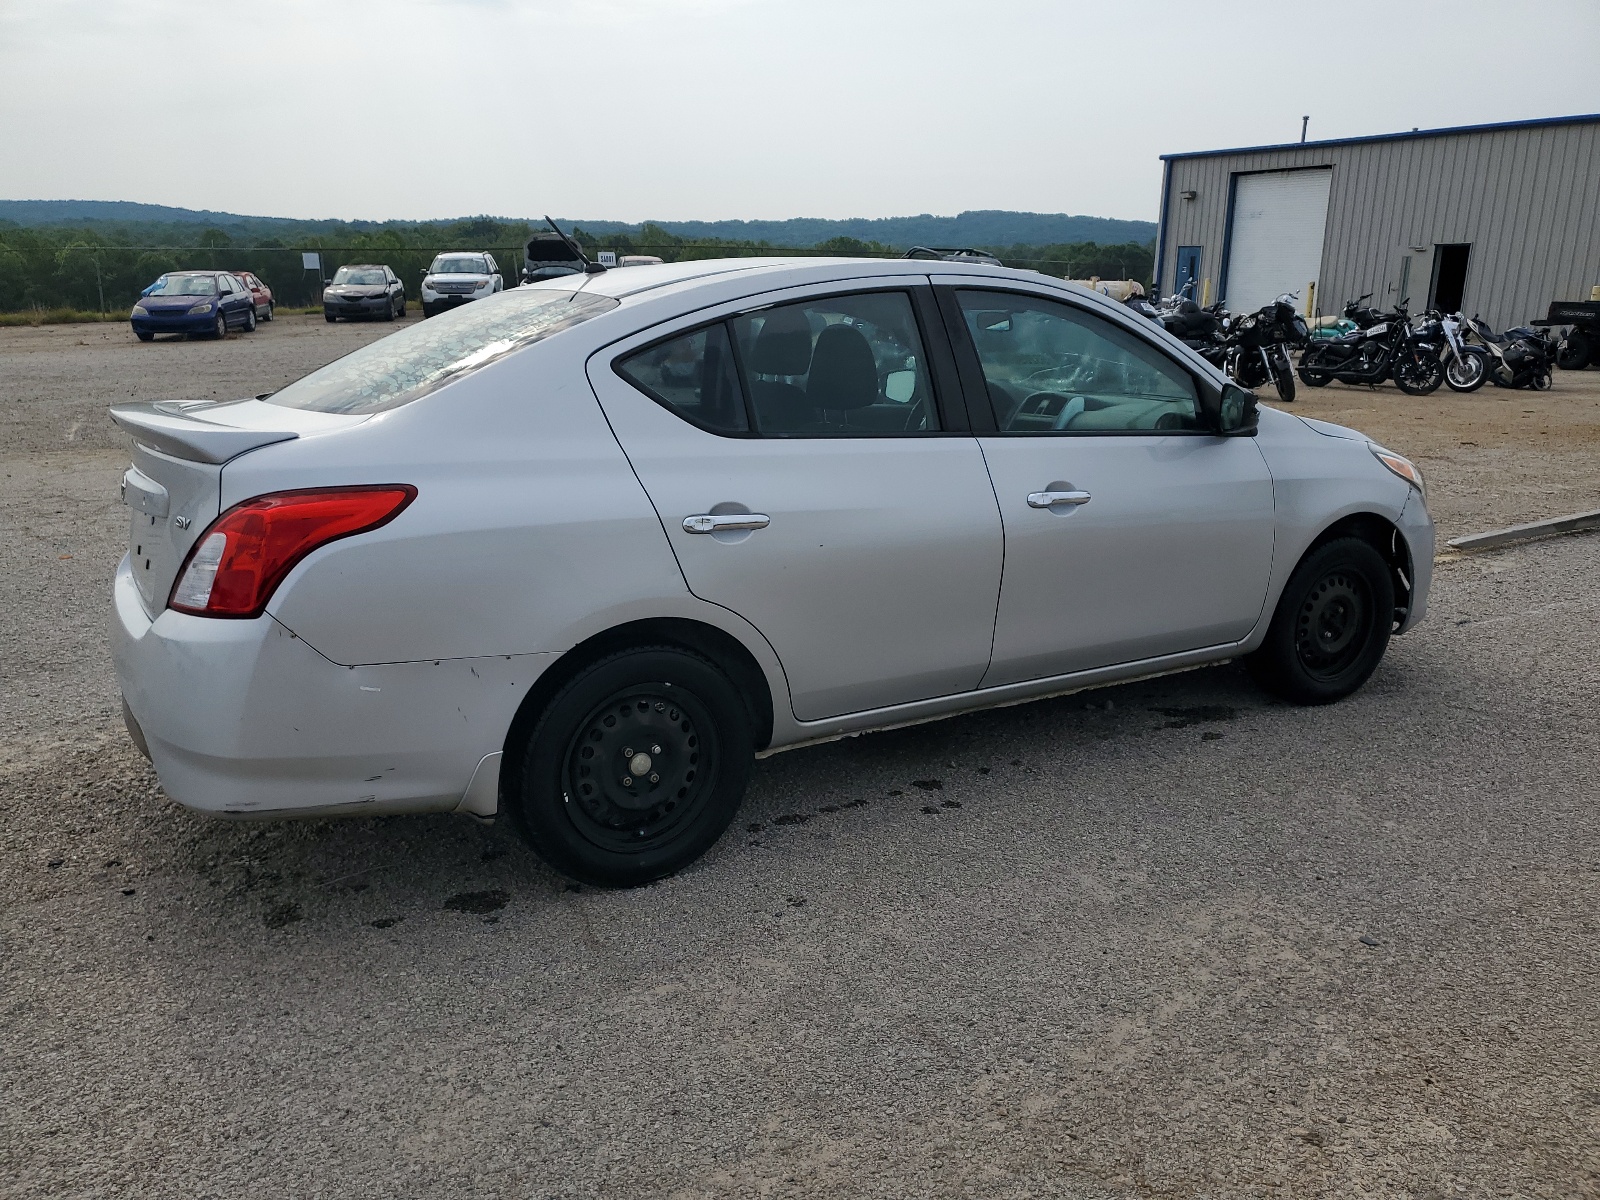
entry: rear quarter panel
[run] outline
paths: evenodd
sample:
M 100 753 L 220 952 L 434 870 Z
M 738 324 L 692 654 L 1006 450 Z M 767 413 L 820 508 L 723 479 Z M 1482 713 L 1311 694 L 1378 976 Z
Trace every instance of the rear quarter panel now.
M 601 613 L 647 609 L 662 596 L 687 597 L 687 590 L 654 511 L 611 433 L 583 375 L 582 360 L 590 343 L 557 337 L 508 357 L 408 405 L 375 416 L 357 429 L 282 443 L 241 457 L 223 468 L 223 505 L 281 489 L 341 484 L 403 482 L 417 486 L 418 497 L 396 520 L 378 530 L 321 547 L 297 566 L 271 600 L 267 611 L 326 656 L 345 665 L 544 652 L 563 649 Z

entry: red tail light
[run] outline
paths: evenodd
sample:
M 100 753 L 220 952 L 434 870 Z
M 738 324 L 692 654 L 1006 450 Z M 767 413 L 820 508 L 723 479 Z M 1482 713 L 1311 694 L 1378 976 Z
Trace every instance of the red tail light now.
M 279 584 L 302 558 L 326 543 L 379 528 L 399 514 L 417 494 L 415 486 L 395 484 L 287 491 L 260 496 L 240 503 L 218 517 L 191 549 L 169 597 L 169 607 L 179 611 L 213 617 L 252 618 L 260 615 Z

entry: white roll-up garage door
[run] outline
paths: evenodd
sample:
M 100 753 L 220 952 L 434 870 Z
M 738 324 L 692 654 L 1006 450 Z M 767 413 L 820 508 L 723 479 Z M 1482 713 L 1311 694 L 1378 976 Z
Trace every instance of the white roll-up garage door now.
M 1238 312 L 1257 310 L 1284 292 L 1300 294 L 1300 309 L 1304 311 L 1306 283 L 1317 280 L 1320 269 L 1331 179 L 1331 167 L 1238 175 L 1236 182 L 1229 246 L 1225 302 L 1230 310 Z

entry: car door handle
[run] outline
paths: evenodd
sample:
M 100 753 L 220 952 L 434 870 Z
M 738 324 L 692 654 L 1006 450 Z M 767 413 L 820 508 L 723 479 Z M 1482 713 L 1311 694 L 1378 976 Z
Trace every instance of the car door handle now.
M 1047 509 L 1058 506 L 1076 506 L 1088 503 L 1091 499 L 1091 493 L 1079 490 L 1045 491 L 1028 494 L 1027 501 L 1029 506 L 1038 509 Z
M 710 534 L 718 532 L 762 529 L 770 525 L 770 517 L 755 513 L 730 513 L 726 514 L 703 514 L 687 516 L 682 520 L 682 528 L 689 534 Z

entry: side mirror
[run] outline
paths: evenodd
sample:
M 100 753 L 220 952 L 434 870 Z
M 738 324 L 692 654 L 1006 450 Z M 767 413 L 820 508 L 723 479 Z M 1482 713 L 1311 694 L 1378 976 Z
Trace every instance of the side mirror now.
M 890 371 L 885 378 L 884 389 L 885 398 L 893 402 L 902 404 L 910 401 L 915 393 L 917 377 L 915 370 Z
M 1259 410 L 1256 395 L 1251 391 L 1228 381 L 1219 388 L 1202 385 L 1200 396 L 1203 424 L 1219 436 L 1255 436 L 1259 425 Z

